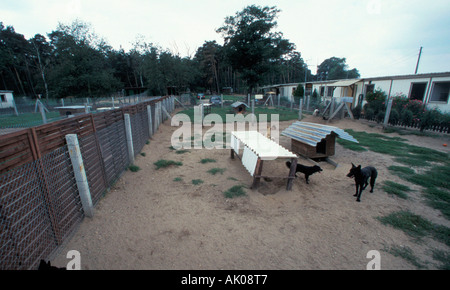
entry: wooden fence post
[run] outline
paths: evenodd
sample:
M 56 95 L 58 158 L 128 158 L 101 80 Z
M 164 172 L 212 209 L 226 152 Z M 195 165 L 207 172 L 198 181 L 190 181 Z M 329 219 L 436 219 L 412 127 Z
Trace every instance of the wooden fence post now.
M 128 151 L 130 162 L 132 164 L 134 164 L 135 159 L 134 156 L 133 139 L 132 137 L 131 122 L 129 113 L 124 115 L 125 121 L 125 126 L 127 143 Z
M 75 178 L 80 196 L 80 198 L 84 212 L 87 217 L 93 217 L 94 211 L 92 200 L 89 188 L 86 174 L 82 158 L 79 144 L 78 139 L 76 134 L 70 134 L 66 136 L 69 153 L 74 171 Z

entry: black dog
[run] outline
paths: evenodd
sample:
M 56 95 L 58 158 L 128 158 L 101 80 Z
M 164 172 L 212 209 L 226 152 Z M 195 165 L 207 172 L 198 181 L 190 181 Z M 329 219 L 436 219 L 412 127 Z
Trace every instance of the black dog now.
M 357 198 L 356 202 L 360 202 L 361 195 L 363 190 L 366 188 L 369 183 L 369 179 L 370 177 L 370 182 L 371 188 L 370 192 L 373 193 L 373 190 L 377 176 L 378 175 L 377 170 L 373 167 L 369 166 L 362 169 L 361 170 L 361 165 L 360 165 L 356 167 L 352 162 L 352 167 L 347 175 L 347 177 L 351 177 L 349 178 L 355 177 L 356 192 L 354 196 L 358 197 Z
M 304 174 L 305 175 L 306 183 L 309 184 L 309 176 L 317 172 L 319 172 L 323 171 L 320 167 L 316 165 L 314 166 L 306 166 L 301 164 L 297 164 L 296 173 L 299 172 Z M 291 162 L 287 160 L 286 165 L 289 169 L 291 166 Z M 294 175 L 297 177 L 297 174 Z

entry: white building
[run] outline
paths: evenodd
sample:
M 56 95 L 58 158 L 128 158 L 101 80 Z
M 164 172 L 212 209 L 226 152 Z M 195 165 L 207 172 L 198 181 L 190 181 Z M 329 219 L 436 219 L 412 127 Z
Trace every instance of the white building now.
M 405 96 L 410 99 L 414 99 L 419 100 L 427 104 L 428 108 L 437 108 L 442 112 L 450 112 L 450 72 L 444 72 L 442 73 L 435 73 L 393 76 L 354 79 L 307 82 L 306 85 L 306 95 L 311 95 L 315 90 L 322 99 L 328 99 L 335 98 L 339 103 L 342 97 L 349 97 L 353 98 L 352 106 L 356 106 L 359 102 L 364 102 L 365 96 L 368 92 L 372 92 L 376 90 L 381 90 L 385 92 L 388 97 Z M 264 87 L 265 89 L 274 88 L 281 97 L 286 97 L 290 99 L 295 89 L 299 83 L 294 84 L 290 84 L 270 86 Z M 304 87 L 305 83 L 301 83 Z
M 14 108 L 14 104 L 13 91 L 0 90 L 0 109 L 3 108 Z

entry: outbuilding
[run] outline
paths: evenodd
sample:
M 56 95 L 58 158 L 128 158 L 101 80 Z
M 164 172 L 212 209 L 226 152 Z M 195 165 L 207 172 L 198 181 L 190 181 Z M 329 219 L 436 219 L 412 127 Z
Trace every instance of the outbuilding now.
M 4 90 L 0 90 L 0 108 L 14 108 L 14 102 L 13 91 Z

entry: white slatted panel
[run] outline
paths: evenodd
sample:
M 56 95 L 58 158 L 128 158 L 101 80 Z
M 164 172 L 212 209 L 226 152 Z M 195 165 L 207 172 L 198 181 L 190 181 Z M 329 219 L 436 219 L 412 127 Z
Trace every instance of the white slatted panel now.
M 246 146 L 245 146 L 242 159 L 242 163 L 247 170 L 248 170 L 251 176 L 254 176 L 255 171 L 257 163 L 258 157 L 255 153 Z
M 297 158 L 296 154 L 293 153 L 278 144 L 272 140 L 266 137 L 260 133 L 256 131 L 241 131 L 237 132 L 232 132 L 232 136 L 234 136 L 239 140 L 247 147 L 248 147 L 255 152 L 262 159 L 291 158 Z
M 240 141 L 233 135 L 231 135 L 231 143 L 230 145 L 233 150 L 238 154 L 239 154 Z

